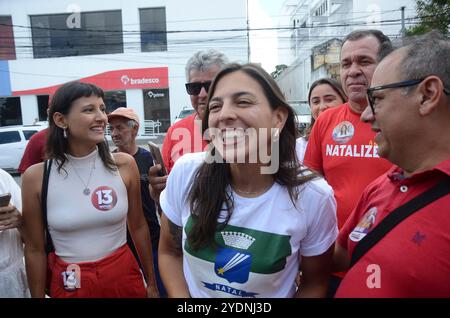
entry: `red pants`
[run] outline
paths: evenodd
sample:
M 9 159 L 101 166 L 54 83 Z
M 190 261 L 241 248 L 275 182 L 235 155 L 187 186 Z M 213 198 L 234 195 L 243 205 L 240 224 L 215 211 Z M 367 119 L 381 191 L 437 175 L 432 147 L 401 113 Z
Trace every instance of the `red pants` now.
M 52 271 L 50 290 L 51 297 L 58 298 L 116 298 L 120 297 L 127 298 L 140 298 L 147 297 L 147 293 L 145 288 L 142 274 L 135 258 L 126 244 L 111 254 L 97 261 L 93 262 L 77 263 L 80 269 L 80 288 L 77 288 L 73 291 L 66 291 L 64 288 L 62 272 L 67 271 L 70 264 L 67 263 L 57 256 Z

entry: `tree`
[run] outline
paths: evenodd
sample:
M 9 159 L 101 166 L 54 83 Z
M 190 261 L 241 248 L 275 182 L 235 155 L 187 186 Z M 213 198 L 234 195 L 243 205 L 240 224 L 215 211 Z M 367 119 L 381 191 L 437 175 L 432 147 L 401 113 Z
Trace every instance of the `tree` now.
M 272 78 L 274 78 L 274 79 L 278 77 L 287 67 L 288 69 L 288 66 L 284 64 L 279 64 L 281 65 L 276 65 L 275 68 L 275 72 L 274 70 L 271 74 Z
M 406 35 L 416 35 L 425 33 L 433 29 L 438 30 L 444 34 L 450 34 L 449 26 L 450 28 L 450 0 L 416 0 L 416 9 L 417 15 L 420 20 L 419 24 L 409 28 L 406 32 Z

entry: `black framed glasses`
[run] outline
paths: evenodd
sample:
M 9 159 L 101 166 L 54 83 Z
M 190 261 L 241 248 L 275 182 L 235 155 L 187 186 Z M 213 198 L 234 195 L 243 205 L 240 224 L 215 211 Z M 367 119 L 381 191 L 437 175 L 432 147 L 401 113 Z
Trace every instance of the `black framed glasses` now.
M 204 82 L 197 82 L 187 83 L 185 84 L 187 92 L 190 95 L 196 96 L 200 94 L 202 87 L 204 87 L 206 91 L 207 92 L 208 92 L 211 84 L 211 81 L 206 81 Z
M 426 77 L 424 78 L 411 80 L 407 80 L 399 82 L 384 85 L 373 87 L 367 89 L 367 94 L 370 108 L 371 108 L 373 114 L 375 114 L 375 99 L 373 95 L 373 92 L 385 89 L 392 88 L 399 88 L 413 86 L 418 84 L 422 82 Z

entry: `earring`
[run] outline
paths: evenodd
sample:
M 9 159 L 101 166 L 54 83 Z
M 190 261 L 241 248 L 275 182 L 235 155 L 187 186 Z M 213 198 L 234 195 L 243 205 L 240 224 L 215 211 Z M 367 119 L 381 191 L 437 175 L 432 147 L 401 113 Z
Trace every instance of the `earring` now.
M 280 129 L 278 128 L 274 128 L 273 138 L 273 142 L 277 142 L 279 140 L 280 136 Z
M 67 127 L 64 127 L 63 130 L 63 136 L 66 140 L 67 138 Z

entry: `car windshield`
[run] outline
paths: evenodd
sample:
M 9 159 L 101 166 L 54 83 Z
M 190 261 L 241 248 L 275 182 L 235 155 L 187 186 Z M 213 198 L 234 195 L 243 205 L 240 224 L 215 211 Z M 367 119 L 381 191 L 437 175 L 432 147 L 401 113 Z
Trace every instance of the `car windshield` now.
M 184 118 L 194 113 L 196 111 L 193 109 L 189 109 L 185 110 L 182 110 L 179 115 L 178 118 Z

